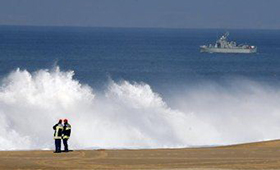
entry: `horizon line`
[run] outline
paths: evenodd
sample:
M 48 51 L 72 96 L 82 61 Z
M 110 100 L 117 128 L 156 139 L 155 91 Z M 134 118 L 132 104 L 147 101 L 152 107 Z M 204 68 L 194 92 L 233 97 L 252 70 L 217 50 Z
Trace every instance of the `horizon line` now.
M 130 27 L 120 26 L 122 27 L 106 26 L 82 26 L 64 25 L 22 25 L 4 24 L 0 24 L 0 27 L 51 27 L 70 28 L 97 28 L 116 29 L 186 29 L 193 30 L 191 29 L 201 30 L 205 30 L 210 29 L 215 30 L 264 30 L 279 31 L 280 29 L 280 28 L 228 28 L 210 27 L 201 28 L 193 27 L 177 27 L 179 28 L 173 27 L 133 27 L 135 26 Z

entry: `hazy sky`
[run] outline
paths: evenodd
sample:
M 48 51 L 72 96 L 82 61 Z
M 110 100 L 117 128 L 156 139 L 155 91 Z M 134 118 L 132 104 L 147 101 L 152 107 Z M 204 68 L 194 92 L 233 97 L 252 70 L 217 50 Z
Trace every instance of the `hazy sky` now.
M 49 26 L 82 26 L 105 27 L 153 27 L 176 28 L 246 28 L 269 29 L 280 29 L 280 0 L 0 0 L 0 25 L 26 25 Z

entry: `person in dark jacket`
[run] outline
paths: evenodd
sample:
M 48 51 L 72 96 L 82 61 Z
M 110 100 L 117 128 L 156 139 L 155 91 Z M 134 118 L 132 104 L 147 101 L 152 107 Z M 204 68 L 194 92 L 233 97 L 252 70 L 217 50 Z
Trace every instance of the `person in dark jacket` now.
M 62 121 L 61 118 L 58 123 L 53 126 L 54 132 L 55 148 L 54 154 L 55 153 L 60 153 L 61 151 L 61 141 L 63 132 L 63 128 Z
M 69 124 L 67 119 L 64 119 L 63 134 L 63 138 L 62 136 L 64 147 L 64 151 L 66 152 L 70 151 L 68 149 L 68 141 L 70 137 L 71 133 L 71 125 Z

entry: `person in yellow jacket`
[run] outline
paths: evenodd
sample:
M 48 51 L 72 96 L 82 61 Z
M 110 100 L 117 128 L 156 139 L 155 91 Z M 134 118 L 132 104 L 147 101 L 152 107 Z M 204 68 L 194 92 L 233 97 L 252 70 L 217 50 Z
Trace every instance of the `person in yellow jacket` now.
M 58 123 L 53 126 L 54 134 L 55 145 L 55 149 L 54 153 L 60 153 L 61 151 L 61 141 L 63 132 L 63 128 L 62 121 L 61 118 Z
M 68 148 L 68 141 L 70 137 L 71 133 L 71 125 L 69 124 L 67 119 L 64 119 L 63 134 L 62 138 L 63 140 L 64 148 L 64 152 L 68 152 L 69 151 Z

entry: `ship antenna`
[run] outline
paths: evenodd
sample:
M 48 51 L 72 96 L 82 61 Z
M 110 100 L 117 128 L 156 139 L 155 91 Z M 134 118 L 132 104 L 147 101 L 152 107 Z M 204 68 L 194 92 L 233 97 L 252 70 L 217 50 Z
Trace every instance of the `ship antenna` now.
M 227 37 L 229 36 L 229 32 L 227 31 L 224 36 Z

